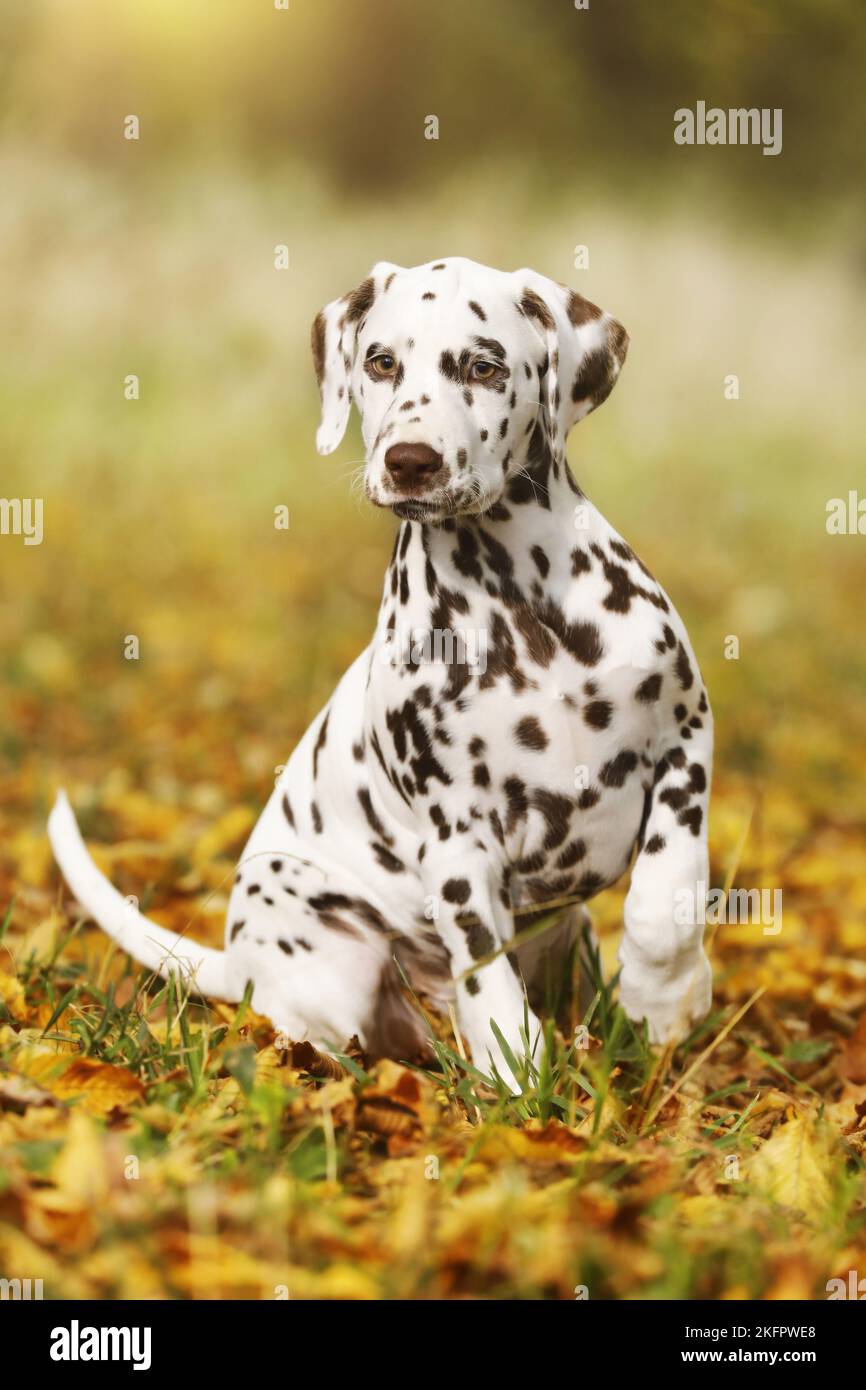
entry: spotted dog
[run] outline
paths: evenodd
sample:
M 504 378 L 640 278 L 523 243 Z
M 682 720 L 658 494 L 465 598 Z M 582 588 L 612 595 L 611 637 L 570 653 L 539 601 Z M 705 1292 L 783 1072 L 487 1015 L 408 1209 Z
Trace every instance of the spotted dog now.
M 622 1005 L 659 1043 L 679 1036 L 709 1008 L 711 983 L 696 898 L 707 880 L 706 820 L 713 737 L 708 701 L 683 624 L 647 568 L 580 491 L 565 460 L 571 426 L 608 398 L 624 360 L 629 338 L 619 323 L 580 295 L 528 269 L 506 274 L 457 257 L 409 269 L 381 263 L 357 289 L 327 306 L 313 324 L 313 355 L 322 398 L 318 450 L 330 454 L 342 440 L 353 401 L 359 410 L 366 450 L 365 487 L 369 501 L 401 518 L 373 640 L 351 666 L 287 764 L 243 854 L 229 901 L 224 952 L 205 948 L 150 923 L 113 889 L 91 862 L 62 792 L 50 818 L 51 843 L 71 890 L 97 922 L 137 959 L 160 973 L 182 969 L 202 994 L 237 1001 L 251 981 L 253 1006 L 290 1038 L 334 1050 L 355 1034 L 371 1052 L 406 1058 L 425 1048 L 424 1028 L 402 982 L 442 1003 L 455 995 L 460 1028 L 477 1066 L 510 1075 L 492 1020 L 514 1053 L 538 1044 L 537 1002 L 545 976 L 557 970 L 586 917 L 582 904 L 631 869 L 620 955 Z M 504 951 L 515 932 L 515 912 L 564 898 L 574 903 L 555 928 Z M 452 639 L 450 658 L 421 639 Z M 470 653 L 467 633 L 486 636 Z

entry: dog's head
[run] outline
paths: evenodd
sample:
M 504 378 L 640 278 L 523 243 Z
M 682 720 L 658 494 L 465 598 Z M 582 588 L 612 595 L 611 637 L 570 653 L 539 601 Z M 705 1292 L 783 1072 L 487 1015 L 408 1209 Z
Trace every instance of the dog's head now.
M 624 360 L 629 337 L 619 323 L 580 295 L 528 269 L 507 274 L 458 257 L 408 269 L 380 262 L 358 288 L 322 309 L 313 324 L 313 354 L 322 397 L 322 417 L 316 440 L 319 453 L 332 453 L 343 437 L 353 399 L 359 409 L 366 454 L 365 490 L 371 501 L 405 517 L 435 521 L 456 513 L 480 513 L 499 500 L 510 479 L 525 468 L 530 441 L 541 430 L 552 449 L 562 451 L 570 427 L 608 397 Z

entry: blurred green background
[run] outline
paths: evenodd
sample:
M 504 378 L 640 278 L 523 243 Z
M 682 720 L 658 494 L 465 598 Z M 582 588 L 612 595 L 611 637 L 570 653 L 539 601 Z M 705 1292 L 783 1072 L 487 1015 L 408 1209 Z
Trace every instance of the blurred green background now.
M 811 803 L 850 815 L 863 806 L 864 664 L 861 618 L 866 538 L 826 534 L 825 503 L 862 483 L 865 248 L 862 164 L 864 29 L 856 0 L 668 0 L 668 4 L 509 0 L 291 0 L 289 9 L 223 0 L 38 0 L 0 5 L 5 38 L 0 65 L 0 296 L 5 351 L 0 369 L 0 495 L 45 498 L 45 542 L 38 548 L 0 537 L 2 828 L 40 827 L 52 783 L 123 775 L 171 801 L 198 787 L 260 806 L 273 773 L 371 629 L 393 523 L 367 509 L 350 486 L 362 454 L 356 426 L 335 458 L 318 459 L 313 444 L 318 404 L 308 353 L 308 326 L 319 305 L 357 283 L 377 258 L 407 263 L 463 254 L 508 269 L 528 264 L 592 297 L 624 322 L 633 340 L 626 369 L 610 402 L 574 433 L 570 450 L 580 482 L 666 585 L 689 625 L 718 712 L 720 773 L 756 786 L 808 780 Z M 673 143 L 673 111 L 697 103 L 784 108 L 784 152 L 769 159 L 757 147 L 682 148 Z M 140 663 L 123 661 L 123 637 L 134 632 L 143 643 Z M 290 507 L 290 531 L 274 531 L 273 508 Z M 140 376 L 140 400 L 124 400 L 124 377 Z M 290 269 L 274 270 L 274 246 L 289 246 Z M 139 116 L 140 140 L 123 139 L 123 119 Z M 724 660 L 727 635 L 739 636 L 740 660 Z M 725 399 L 725 376 L 739 376 L 740 400 Z M 424 139 L 426 116 L 439 117 L 439 141 Z M 574 269 L 576 246 L 589 247 L 589 268 Z

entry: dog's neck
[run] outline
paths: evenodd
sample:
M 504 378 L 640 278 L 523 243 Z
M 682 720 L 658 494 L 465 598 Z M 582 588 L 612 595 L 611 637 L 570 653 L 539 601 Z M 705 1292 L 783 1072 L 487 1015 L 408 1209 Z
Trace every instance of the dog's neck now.
M 552 449 L 546 436 L 539 429 L 530 439 L 517 473 L 513 472 L 501 499 L 494 505 L 477 514 L 463 514 L 443 524 L 420 524 L 424 534 L 425 549 L 435 566 L 440 555 L 452 555 L 455 530 L 461 527 L 491 535 L 515 557 L 537 545 L 543 546 L 552 560 L 557 552 L 570 549 L 577 541 L 579 528 L 589 522 L 594 511 L 571 474 L 564 449 Z
M 497 592 L 514 600 L 539 598 L 542 591 L 560 597 L 574 580 L 573 553 L 600 540 L 606 523 L 579 488 L 569 470 L 565 454 L 533 438 L 522 468 L 511 478 L 500 501 L 479 514 L 463 514 L 438 523 L 403 520 L 386 578 L 379 623 L 380 636 L 395 626 L 424 625 L 430 614 L 431 599 L 456 601 L 459 607 L 475 593 L 486 600 L 494 583 Z

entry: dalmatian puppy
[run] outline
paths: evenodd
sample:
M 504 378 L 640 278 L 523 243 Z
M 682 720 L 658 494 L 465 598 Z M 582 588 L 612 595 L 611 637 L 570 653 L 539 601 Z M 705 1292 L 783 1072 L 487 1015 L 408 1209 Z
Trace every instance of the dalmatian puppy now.
M 75 897 L 134 958 L 164 975 L 180 970 L 204 996 L 238 1001 L 252 981 L 252 1005 L 289 1038 L 337 1051 L 355 1034 L 371 1052 L 410 1059 L 425 1047 L 424 1025 L 403 982 L 442 1004 L 455 997 L 459 1026 L 477 1067 L 510 1078 L 509 1063 L 491 1021 L 517 1058 L 539 1045 L 537 999 L 586 919 L 582 904 L 631 869 L 621 952 L 621 1004 L 657 1043 L 681 1037 L 709 1008 L 712 976 L 703 948 L 699 897 L 707 880 L 706 819 L 712 752 L 711 712 L 684 626 L 646 567 L 580 491 L 565 460 L 571 427 L 607 398 L 624 362 L 629 337 L 618 322 L 578 294 L 528 269 L 508 274 L 457 257 L 409 269 L 381 262 L 357 289 L 328 305 L 316 318 L 311 342 L 323 406 L 317 448 L 328 455 L 341 444 L 353 401 L 362 420 L 367 498 L 400 519 L 374 635 L 294 751 L 245 849 L 229 899 L 224 952 L 203 947 L 143 919 L 94 867 L 62 792 L 48 822 L 55 856 Z M 532 909 L 564 897 L 574 904 L 554 928 L 509 950 L 517 908 Z

